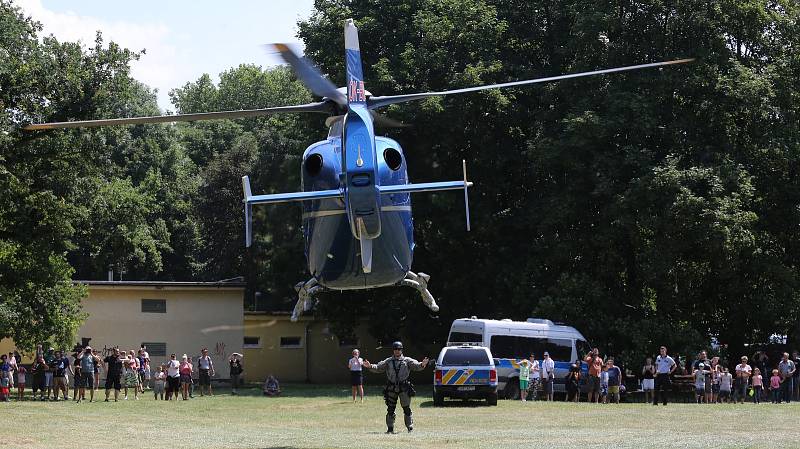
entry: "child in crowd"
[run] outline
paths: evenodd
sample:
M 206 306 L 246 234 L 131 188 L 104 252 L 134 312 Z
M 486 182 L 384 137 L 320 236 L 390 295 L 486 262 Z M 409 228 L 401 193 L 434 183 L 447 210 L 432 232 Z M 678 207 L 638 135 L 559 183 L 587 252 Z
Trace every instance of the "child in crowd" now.
M 17 371 L 17 377 L 18 396 L 17 398 L 20 402 L 24 397 L 24 393 L 26 382 L 26 377 L 27 371 L 23 364 L 19 364 Z
M 158 369 L 158 371 L 155 377 L 154 390 L 154 399 L 158 400 L 160 394 L 160 399 L 164 401 L 164 395 L 166 375 L 163 364 Z
M 0 378 L 0 402 L 10 402 L 9 395 L 9 382 L 7 377 L 4 376 Z
M 608 380 L 609 379 L 608 372 L 608 367 L 604 364 L 603 364 L 600 376 L 600 393 L 599 391 L 600 396 L 599 403 L 607 403 L 608 397 L 608 385 L 609 387 Z
M 723 372 L 720 376 L 720 397 L 719 402 L 729 402 L 731 397 L 732 377 L 730 373 L 728 368 L 724 368 Z
M 781 385 L 781 378 L 779 374 L 779 370 L 774 368 L 772 372 L 772 376 L 770 379 L 770 388 L 772 395 L 772 403 L 776 404 L 780 403 Z
M 757 404 L 760 403 L 760 400 L 763 388 L 763 378 L 759 368 L 755 368 L 754 373 L 752 377 L 753 397 L 753 402 Z
M 703 403 L 705 396 L 705 365 L 702 363 L 700 363 L 694 373 L 696 400 L 697 404 Z

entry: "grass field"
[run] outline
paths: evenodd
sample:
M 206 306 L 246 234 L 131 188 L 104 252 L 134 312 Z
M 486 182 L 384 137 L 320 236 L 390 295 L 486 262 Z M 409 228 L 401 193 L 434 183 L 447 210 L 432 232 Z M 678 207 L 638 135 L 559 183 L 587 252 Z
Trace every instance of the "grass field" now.
M 666 407 L 643 404 L 602 405 L 506 401 L 500 401 L 498 407 L 489 407 L 481 403 L 448 402 L 444 408 L 433 408 L 429 391 L 422 390 L 412 403 L 416 425 L 414 432 L 385 435 L 385 408 L 378 389 L 371 388 L 363 405 L 350 402 L 349 388 L 296 385 L 285 385 L 282 398 L 263 398 L 256 389 L 234 397 L 225 394 L 176 402 L 155 402 L 149 393 L 141 399 L 106 403 L 42 402 L 0 403 L 0 430 L 5 447 L 46 448 L 111 448 L 115 449 L 160 447 L 245 448 L 326 448 L 330 447 L 375 448 L 413 447 L 418 448 L 544 448 L 601 447 L 606 448 L 764 448 L 800 447 L 798 432 L 800 404 L 780 405 L 765 404 L 719 405 L 670 404 Z M 398 408 L 398 430 L 403 430 L 402 411 Z

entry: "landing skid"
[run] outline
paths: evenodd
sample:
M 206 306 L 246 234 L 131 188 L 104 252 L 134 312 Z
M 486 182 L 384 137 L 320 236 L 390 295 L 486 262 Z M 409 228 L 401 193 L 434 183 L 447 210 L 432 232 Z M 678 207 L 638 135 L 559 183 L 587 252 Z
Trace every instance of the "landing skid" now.
M 312 277 L 309 281 L 296 284 L 295 288 L 298 294 L 298 299 L 291 316 L 291 321 L 296 322 L 303 312 L 311 310 L 314 304 L 313 296 L 325 289 Z M 430 276 L 421 272 L 417 274 L 409 271 L 406 275 L 407 276 L 396 285 L 412 287 L 419 292 L 425 305 L 433 312 L 439 312 L 439 307 L 427 287 Z
M 421 272 L 417 274 L 409 271 L 404 279 L 400 281 L 399 285 L 411 287 L 418 291 L 421 295 L 424 303 L 432 312 L 439 312 L 439 307 L 434 298 L 427 288 L 428 281 L 430 280 L 430 276 L 425 273 Z
M 315 278 L 311 278 L 309 281 L 296 284 L 295 288 L 298 293 L 298 300 L 295 306 L 290 319 L 292 322 L 296 322 L 304 311 L 308 311 L 312 309 L 313 305 L 313 295 L 325 289 L 318 284 Z

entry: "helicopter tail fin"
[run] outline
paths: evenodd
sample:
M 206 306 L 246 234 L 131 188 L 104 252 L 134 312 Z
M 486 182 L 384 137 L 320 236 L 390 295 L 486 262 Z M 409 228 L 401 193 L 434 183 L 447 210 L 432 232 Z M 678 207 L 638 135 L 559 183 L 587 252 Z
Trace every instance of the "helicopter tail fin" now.
M 347 97 L 348 103 L 366 103 L 366 92 L 364 84 L 359 42 L 358 35 L 358 31 L 352 19 L 348 19 L 344 28 L 347 81 Z

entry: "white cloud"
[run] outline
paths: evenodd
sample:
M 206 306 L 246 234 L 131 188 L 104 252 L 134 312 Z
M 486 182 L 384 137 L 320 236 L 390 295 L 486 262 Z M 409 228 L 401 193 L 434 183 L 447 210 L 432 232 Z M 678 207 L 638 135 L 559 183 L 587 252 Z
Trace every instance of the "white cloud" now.
M 101 30 L 105 42 L 113 41 L 134 51 L 147 50 L 139 61 L 132 62 L 132 76 L 150 86 L 159 90 L 159 104 L 162 109 L 169 107 L 168 90 L 179 85 L 186 78 L 182 71 L 182 67 L 179 61 L 181 57 L 177 48 L 168 41 L 175 38 L 169 27 L 162 23 L 146 24 L 127 21 L 109 20 L 75 13 L 70 11 L 63 13 L 47 9 L 40 0 L 17 0 L 16 4 L 28 15 L 42 23 L 44 36 L 51 34 L 62 41 L 79 41 L 88 46 L 93 46 L 97 30 Z

